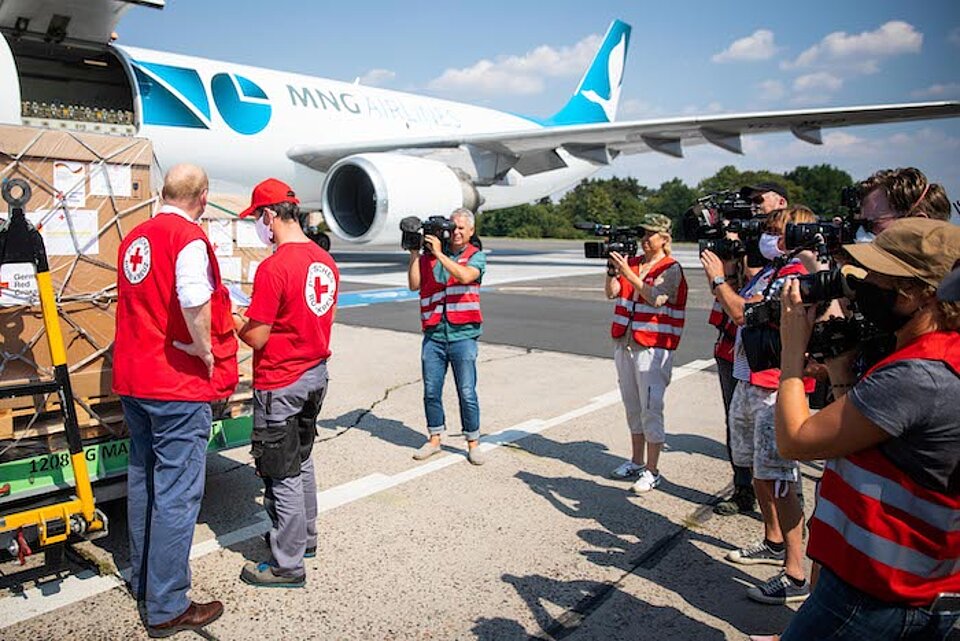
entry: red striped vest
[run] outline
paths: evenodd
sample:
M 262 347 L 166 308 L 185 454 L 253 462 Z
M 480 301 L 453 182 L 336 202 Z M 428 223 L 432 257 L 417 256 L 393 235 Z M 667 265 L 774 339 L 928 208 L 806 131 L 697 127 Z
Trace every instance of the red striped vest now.
M 624 336 L 629 325 L 635 342 L 646 347 L 657 347 L 674 350 L 678 347 L 684 325 L 687 294 L 687 285 L 681 269 L 681 280 L 676 303 L 666 302 L 662 307 L 655 307 L 647 304 L 641 300 L 634 300 L 634 288 L 625 277 L 620 276 L 620 293 L 615 305 L 611 329 L 611 334 L 615 339 Z M 661 273 L 675 264 L 680 266 L 672 257 L 666 256 L 657 263 L 644 278 L 644 282 L 652 286 Z M 640 258 L 632 258 L 629 262 L 635 273 L 639 273 Z
M 435 256 L 425 254 L 419 257 L 421 282 L 420 293 L 421 326 L 424 331 L 439 324 L 445 313 L 448 322 L 454 325 L 461 325 L 471 323 L 483 323 L 480 307 L 480 282 L 475 282 L 465 285 L 461 284 L 451 275 L 445 283 L 438 283 L 434 276 L 434 267 L 438 261 Z M 470 258 L 479 250 L 474 245 L 467 245 L 456 259 L 457 264 L 466 266 Z
M 714 353 L 715 357 L 732 363 L 734 359 L 734 350 L 737 326 L 731 318 L 727 315 L 719 301 L 715 300 L 711 309 L 708 319 L 708 323 L 720 330 L 720 333 L 714 347 Z
M 808 554 L 852 586 L 880 600 L 917 607 L 929 606 L 940 592 L 960 592 L 960 497 L 921 486 L 890 461 L 877 446 L 828 462 L 821 481 L 815 512 L 811 521 Z M 925 335 L 881 361 L 867 373 L 892 362 L 904 359 L 940 360 L 960 377 L 960 335 L 956 332 L 933 332 Z M 905 399 L 905 402 L 923 402 L 923 399 Z
M 113 353 L 113 392 L 120 395 L 165 401 L 212 401 L 227 398 L 232 394 L 238 382 L 237 343 L 228 292 L 221 282 L 218 263 L 213 249 L 201 228 L 177 214 L 161 213 L 132 229 L 118 249 L 116 332 Z M 191 242 L 199 239 L 205 243 L 212 270 L 215 288 L 211 296 L 211 347 L 214 358 L 214 371 L 210 379 L 202 360 L 172 346 L 174 341 L 192 343 L 176 293 L 176 262 L 179 252 Z

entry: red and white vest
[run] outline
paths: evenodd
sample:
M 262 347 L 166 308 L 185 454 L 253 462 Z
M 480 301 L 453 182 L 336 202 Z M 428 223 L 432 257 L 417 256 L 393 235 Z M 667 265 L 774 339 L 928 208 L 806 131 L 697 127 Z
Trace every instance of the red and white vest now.
M 940 592 L 960 592 L 960 497 L 930 489 L 919 484 L 890 461 L 877 446 L 844 457 L 828 461 L 821 481 L 815 512 L 811 521 L 808 554 L 852 586 L 880 600 L 917 607 L 929 606 Z M 867 373 L 892 362 L 904 359 L 940 360 L 960 377 L 960 335 L 956 332 L 934 332 L 926 334 L 881 361 Z
M 714 347 L 714 353 L 715 357 L 732 363 L 734 359 L 734 351 L 737 328 L 736 323 L 727 315 L 719 301 L 715 299 L 708 318 L 708 323 L 720 330 L 720 333 Z
M 237 345 L 228 292 L 221 282 L 218 264 L 213 248 L 199 226 L 174 213 L 161 213 L 132 230 L 120 245 L 118 256 L 118 296 L 113 363 L 113 393 L 152 400 L 201 402 L 228 398 L 238 383 Z M 215 362 L 212 378 L 208 378 L 206 368 L 201 359 L 172 346 L 174 341 L 192 343 L 176 293 L 176 262 L 179 252 L 188 244 L 198 238 L 205 243 L 216 287 L 211 296 L 211 345 Z
M 483 319 L 480 308 L 480 283 L 461 284 L 451 275 L 445 283 L 438 283 L 434 276 L 434 268 L 437 262 L 436 256 L 424 254 L 419 257 L 421 282 L 420 292 L 421 326 L 424 331 L 439 324 L 444 315 L 450 324 L 459 325 L 474 323 L 482 323 Z M 469 243 L 455 260 L 459 265 L 466 266 L 471 256 L 480 250 Z
M 653 286 L 659 276 L 667 269 L 676 264 L 681 270 L 681 280 L 674 304 L 668 300 L 662 307 L 656 307 L 646 304 L 642 299 L 634 301 L 634 288 L 625 277 L 620 276 L 620 293 L 615 305 L 611 329 L 611 334 L 615 339 L 624 336 L 629 325 L 635 342 L 646 347 L 658 347 L 675 351 L 679 344 L 685 320 L 685 308 L 687 297 L 687 285 L 678 262 L 669 256 L 664 256 L 650 271 L 644 278 L 644 282 Z M 642 259 L 630 258 L 629 263 L 634 272 L 638 274 Z

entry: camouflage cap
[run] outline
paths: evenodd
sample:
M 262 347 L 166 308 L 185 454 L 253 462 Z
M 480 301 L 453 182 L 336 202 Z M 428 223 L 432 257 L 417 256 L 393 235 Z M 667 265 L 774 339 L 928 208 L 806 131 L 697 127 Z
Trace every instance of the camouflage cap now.
M 669 234 L 672 228 L 672 221 L 669 217 L 662 214 L 646 214 L 638 225 L 642 228 L 654 232 L 661 232 Z

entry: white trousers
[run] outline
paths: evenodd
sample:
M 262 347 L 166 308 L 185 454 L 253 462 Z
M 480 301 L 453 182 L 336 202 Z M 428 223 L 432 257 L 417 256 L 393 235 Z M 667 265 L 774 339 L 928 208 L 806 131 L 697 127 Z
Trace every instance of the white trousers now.
M 614 359 L 618 375 L 620 392 L 625 409 L 628 426 L 632 434 L 643 434 L 647 441 L 653 443 L 661 443 L 665 442 L 664 409 L 665 391 L 671 380 L 672 372 L 673 351 L 661 348 L 647 348 L 632 342 L 628 344 L 616 343 L 614 353 Z

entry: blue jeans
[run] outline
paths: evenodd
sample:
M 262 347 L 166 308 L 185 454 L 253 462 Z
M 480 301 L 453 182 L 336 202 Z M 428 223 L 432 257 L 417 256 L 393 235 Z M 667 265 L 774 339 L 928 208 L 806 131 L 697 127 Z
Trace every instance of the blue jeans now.
M 476 388 L 477 377 L 476 364 L 478 349 L 478 339 L 466 339 L 450 342 L 438 341 L 425 336 L 422 345 L 422 374 L 424 382 L 424 404 L 428 430 L 431 435 L 441 434 L 445 428 L 445 415 L 442 400 L 442 393 L 448 364 L 452 367 L 459 400 L 462 430 L 467 440 L 471 441 L 479 439 L 480 414 Z
M 204 491 L 206 452 L 212 421 L 211 404 L 203 402 L 159 401 L 123 396 L 121 400 L 126 424 L 130 434 L 128 478 L 128 521 L 130 545 L 131 587 L 138 600 L 145 599 L 148 625 L 164 623 L 182 614 L 191 603 L 187 594 L 191 585 L 189 557 L 195 527 Z
M 781 641 L 851 640 L 880 641 L 887 639 L 900 640 L 932 641 L 945 639 L 960 617 L 960 611 L 934 613 L 922 608 L 902 607 L 877 600 L 843 581 L 828 569 L 823 567 L 813 593 L 798 611 L 781 637 Z

